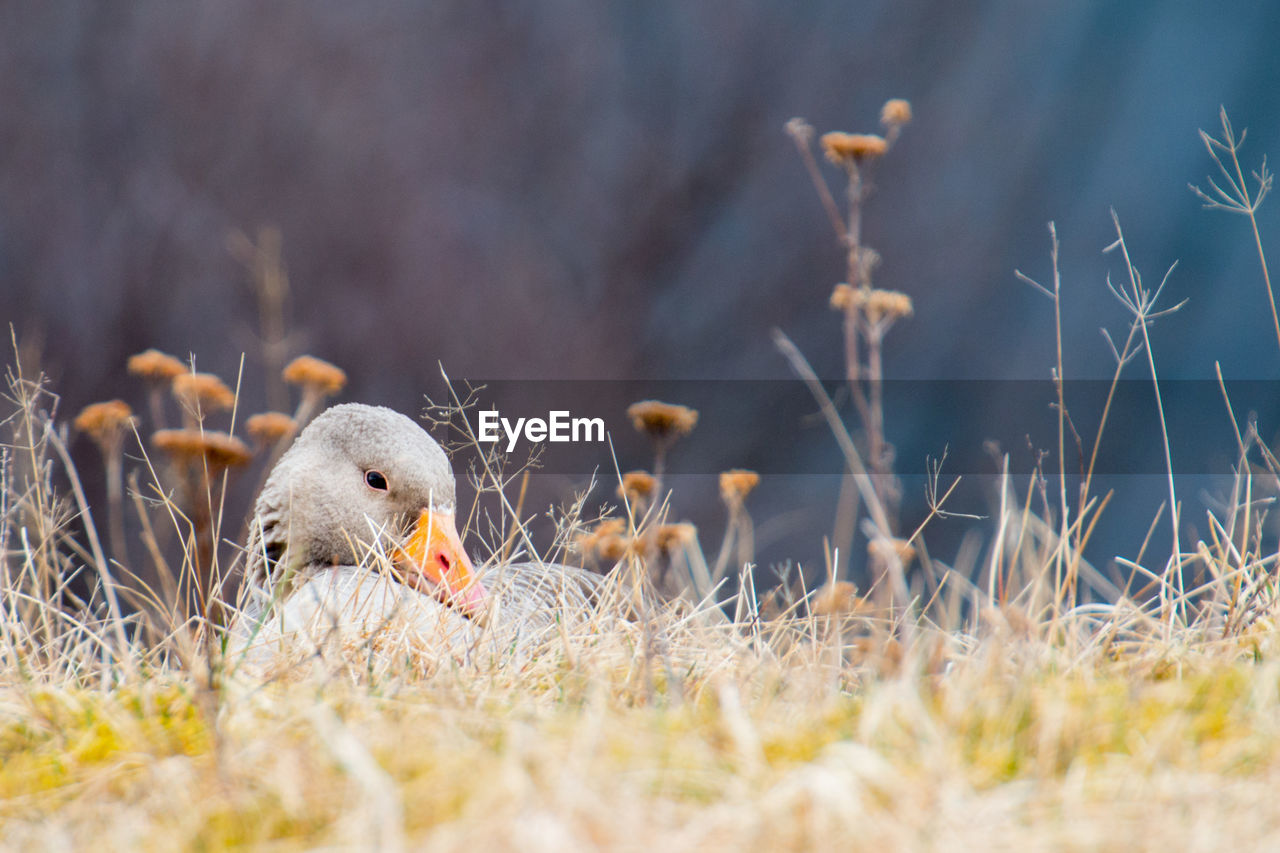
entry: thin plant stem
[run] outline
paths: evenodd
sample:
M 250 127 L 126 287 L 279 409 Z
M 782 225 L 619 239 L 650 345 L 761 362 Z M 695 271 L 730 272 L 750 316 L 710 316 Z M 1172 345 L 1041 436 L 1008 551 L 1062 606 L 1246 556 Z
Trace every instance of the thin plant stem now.
M 1065 430 L 1066 408 L 1065 404 L 1061 306 L 1061 282 L 1059 262 L 1059 243 L 1055 224 L 1051 221 L 1048 227 L 1051 238 L 1051 253 L 1053 280 L 1056 358 L 1056 367 L 1054 379 L 1057 398 L 1057 429 L 1060 511 L 1061 515 L 1059 545 L 1055 555 L 1056 571 L 1061 575 L 1064 570 L 1064 550 L 1068 541 L 1069 510 L 1066 494 L 1065 463 Z M 1074 601 L 1075 579 L 1067 569 L 1066 585 L 1070 588 L 1070 600 Z M 1064 578 L 1059 577 L 1056 589 L 1061 591 Z M 1055 595 L 1055 611 L 1059 605 L 1059 596 Z
M 127 551 L 123 517 L 123 487 L 121 435 L 115 435 L 105 453 L 105 467 L 107 494 L 108 532 L 112 556 L 120 565 L 128 564 Z
M 1181 553 L 1179 525 L 1180 508 L 1176 495 L 1167 425 L 1148 328 L 1154 319 L 1180 309 L 1185 302 L 1159 312 L 1153 310 L 1173 267 L 1167 272 L 1163 281 L 1153 294 L 1142 286 L 1140 277 L 1131 261 L 1117 214 L 1112 210 L 1112 216 L 1118 236 L 1110 248 L 1118 247 L 1122 252 L 1130 284 L 1130 292 L 1122 294 L 1113 289 L 1134 315 L 1134 323 L 1140 327 L 1156 401 L 1165 461 L 1172 529 L 1172 552 L 1161 582 L 1162 615 L 1166 621 L 1166 634 L 1171 636 L 1175 608 L 1171 607 L 1172 586 L 1168 577 L 1171 571 L 1175 573 L 1179 593 L 1178 604 L 1185 618 L 1185 592 L 1181 569 Z
M 1250 208 L 1249 217 L 1267 292 L 1274 328 L 1276 334 L 1278 346 L 1280 346 L 1280 317 L 1277 313 L 1276 303 L 1272 285 L 1270 280 L 1268 266 L 1260 236 L 1254 208 Z
M 64 441 L 54 428 L 52 421 L 45 423 L 45 438 L 61 460 L 78 507 L 83 516 L 86 533 L 102 585 L 118 646 L 117 654 L 122 665 L 131 669 L 128 641 L 123 618 L 117 595 L 117 586 L 114 575 L 104 554 L 81 483 Z
M 846 228 L 830 190 L 822 176 L 810 146 L 814 129 L 801 119 L 796 118 L 788 122 L 786 127 L 795 144 L 838 239 L 843 240 L 846 232 Z

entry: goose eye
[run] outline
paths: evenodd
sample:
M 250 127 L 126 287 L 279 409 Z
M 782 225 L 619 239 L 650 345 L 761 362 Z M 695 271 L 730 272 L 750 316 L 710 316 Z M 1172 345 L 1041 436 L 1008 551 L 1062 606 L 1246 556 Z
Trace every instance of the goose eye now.
M 388 483 L 386 477 L 380 472 L 375 470 L 371 470 L 365 473 L 365 480 L 367 485 L 376 490 L 384 491 L 388 490 Z

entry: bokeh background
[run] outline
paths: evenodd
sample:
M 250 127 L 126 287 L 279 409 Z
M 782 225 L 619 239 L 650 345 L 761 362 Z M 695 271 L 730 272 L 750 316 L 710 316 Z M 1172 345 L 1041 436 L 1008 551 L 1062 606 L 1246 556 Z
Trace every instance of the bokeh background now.
M 624 2 L 565 0 L 484 8 L 461 2 L 122 3 L 0 3 L 0 315 L 50 376 L 68 415 L 90 401 L 117 396 L 141 403 L 141 390 L 122 368 L 128 355 L 154 345 L 234 381 L 243 353 L 245 411 L 266 405 L 258 296 L 228 241 L 278 227 L 291 288 L 284 307 L 289 354 L 311 352 L 348 370 L 346 397 L 417 412 L 441 362 L 454 377 L 503 380 L 786 379 L 792 374 L 769 337 L 774 326 L 787 331 L 825 377 L 841 374 L 842 339 L 826 300 L 844 262 L 783 124 L 802 115 L 819 130 L 873 131 L 885 98 L 909 98 L 917 116 L 877 173 L 864 236 L 884 256 L 877 283 L 910 294 L 917 314 L 889 337 L 886 372 L 903 380 L 1046 379 L 1054 355 L 1051 305 L 1013 277 L 1015 267 L 1047 280 L 1049 219 L 1061 235 L 1067 376 L 1105 379 L 1113 363 L 1097 328 L 1123 331 L 1126 316 L 1103 286 L 1118 262 L 1099 251 L 1114 238 L 1108 208 L 1120 213 L 1135 260 L 1152 280 L 1178 259 L 1167 297 L 1189 306 L 1152 329 L 1159 368 L 1168 379 L 1210 379 L 1217 359 L 1228 378 L 1278 379 L 1280 362 L 1247 220 L 1204 210 L 1187 188 L 1212 169 L 1196 129 L 1217 130 L 1219 104 L 1248 132 L 1247 167 L 1280 148 L 1280 24 L 1267 3 L 1047 2 Z M 820 564 L 821 534 L 830 527 L 836 476 L 783 476 L 754 496 L 762 560 Z M 802 442 L 839 472 L 839 455 L 824 427 L 798 411 L 794 436 L 746 413 L 729 439 L 703 443 L 712 467 L 728 467 L 776 442 Z M 1135 551 L 1160 500 L 1160 477 L 1131 477 L 1134 497 L 1107 516 L 1094 559 Z M 898 439 L 941 449 L 963 411 L 928 406 L 898 415 Z M 701 523 L 710 549 L 722 516 L 711 477 L 689 483 L 676 512 Z M 1228 455 L 1234 442 L 1224 415 L 1207 412 L 1202 428 Z M 1259 211 L 1264 243 L 1276 234 L 1277 201 Z M 565 476 L 542 484 L 546 501 L 564 495 L 576 481 Z M 958 521 L 938 531 L 944 543 L 965 530 Z M 1148 447 L 1158 432 L 1129 437 Z

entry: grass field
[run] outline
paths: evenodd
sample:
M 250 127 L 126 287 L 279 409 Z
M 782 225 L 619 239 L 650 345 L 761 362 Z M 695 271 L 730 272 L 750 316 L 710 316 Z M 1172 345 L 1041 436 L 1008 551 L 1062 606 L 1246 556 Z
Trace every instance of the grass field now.
M 1166 559 L 1129 554 L 1127 587 L 1111 587 L 1083 556 L 1095 521 L 1110 499 L 1038 471 L 1027 483 L 1004 477 L 996 514 L 969 522 L 982 534 L 980 549 L 950 564 L 927 554 L 928 529 L 899 530 L 876 393 L 882 337 L 912 311 L 908 298 L 869 287 L 870 258 L 858 235 L 867 158 L 884 155 L 911 113 L 895 101 L 880 142 L 846 134 L 823 144 L 850 182 L 847 212 L 823 196 L 850 261 L 850 278 L 831 297 L 843 320 L 859 422 L 845 425 L 818 396 L 846 455 L 850 477 L 821 588 L 753 592 L 745 471 L 724 482 L 732 538 L 713 560 L 642 498 L 661 494 L 662 456 L 672 435 L 657 436 L 655 473 L 623 479 L 621 519 L 573 534 L 616 581 L 598 612 L 566 614 L 557 629 L 515 653 L 458 659 L 395 643 L 336 657 L 314 654 L 265 678 L 223 653 L 221 579 L 233 575 L 241 510 L 224 506 L 225 473 L 249 448 L 220 437 L 189 465 L 179 433 L 147 441 L 128 419 L 80 422 L 103 448 L 108 505 L 90 508 L 66 449 L 70 437 L 42 380 L 10 370 L 0 497 L 0 846 L 10 849 L 214 849 L 242 845 L 278 849 L 1081 849 L 1280 849 L 1280 663 L 1275 545 L 1262 524 L 1280 480 L 1280 466 L 1250 426 L 1236 427 L 1240 458 L 1229 505 L 1211 515 L 1204 541 L 1183 542 L 1174 523 Z M 1118 297 L 1133 314 L 1127 341 L 1116 340 L 1117 380 L 1126 368 L 1160 382 L 1145 330 L 1166 307 L 1132 268 L 1117 220 Z M 1225 206 L 1251 217 L 1271 181 L 1264 169 L 1249 190 L 1224 115 L 1224 138 L 1205 141 L 1225 162 Z M 860 507 L 877 531 L 866 544 L 877 583 L 863 591 L 842 580 Z M 182 379 L 185 428 L 211 436 L 217 389 Z M 337 379 L 309 362 L 295 425 L 321 406 Z M 743 594 L 717 604 L 706 582 L 727 571 Z M 676 552 L 690 576 L 658 584 L 655 570 Z M 517 508 L 491 548 L 501 554 L 522 520 Z M 816 176 L 807 124 L 789 128 Z M 117 558 L 126 528 L 143 571 Z M 1059 308 L 1055 236 L 1053 282 L 1031 281 Z M 259 452 L 268 461 L 290 435 L 287 423 Z M 801 348 L 780 337 L 782 352 L 807 376 Z M 502 476 L 509 508 L 518 505 L 519 478 Z M 933 489 L 934 513 L 946 513 L 947 479 Z M 1105 419 L 1087 432 L 1087 450 L 1103 440 Z M 144 455 L 126 484 L 121 461 Z M 1176 481 L 1169 473 L 1170 506 L 1178 507 Z M 152 426 L 165 416 L 153 393 Z

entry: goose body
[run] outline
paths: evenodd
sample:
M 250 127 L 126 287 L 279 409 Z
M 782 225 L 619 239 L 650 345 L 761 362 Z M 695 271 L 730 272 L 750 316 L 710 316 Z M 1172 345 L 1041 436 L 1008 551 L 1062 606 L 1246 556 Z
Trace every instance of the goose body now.
M 345 403 L 325 411 L 306 427 L 272 470 L 255 505 L 245 557 L 245 582 L 230 632 L 229 649 L 237 660 L 261 667 L 316 656 L 350 659 L 374 652 L 385 658 L 407 650 L 455 660 L 482 652 L 509 649 L 545 633 L 564 612 L 584 613 L 601 578 L 573 567 L 528 562 L 475 568 L 457 533 L 454 518 L 457 491 L 448 459 L 437 443 L 414 420 L 387 408 Z

